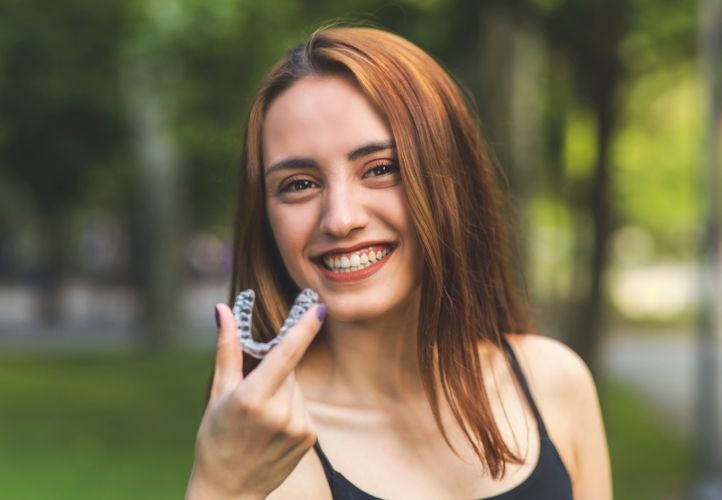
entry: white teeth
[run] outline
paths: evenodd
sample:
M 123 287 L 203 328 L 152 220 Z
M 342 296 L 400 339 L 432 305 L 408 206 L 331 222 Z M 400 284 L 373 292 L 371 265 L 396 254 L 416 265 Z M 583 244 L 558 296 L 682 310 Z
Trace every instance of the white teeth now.
M 389 247 L 378 251 L 367 251 L 334 257 L 323 257 L 323 261 L 326 267 L 335 272 L 351 272 L 360 270 L 384 258 L 390 251 Z

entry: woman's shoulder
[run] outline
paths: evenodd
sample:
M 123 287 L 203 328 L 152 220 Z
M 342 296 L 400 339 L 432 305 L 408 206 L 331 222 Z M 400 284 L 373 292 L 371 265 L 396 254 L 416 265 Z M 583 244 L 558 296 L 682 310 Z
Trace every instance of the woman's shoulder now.
M 592 392 L 596 394 L 594 382 L 589 368 L 582 358 L 573 350 L 562 342 L 553 338 L 537 334 L 507 334 L 506 337 L 512 347 L 526 378 L 528 379 L 533 392 L 540 392 L 548 396 L 558 395 L 563 397 L 565 403 L 571 403 L 570 392 L 577 391 Z
M 555 444 L 572 478 L 576 496 L 587 498 L 609 498 L 611 494 L 608 454 L 603 422 L 595 383 L 589 368 L 582 358 L 565 344 L 555 339 L 535 334 L 514 334 L 507 336 L 526 378 L 551 438 Z
M 513 334 L 507 336 L 534 398 L 553 437 L 556 429 L 578 429 L 581 417 L 597 412 L 599 407 L 596 386 L 591 372 L 588 366 L 578 354 L 565 344 L 558 340 L 538 334 Z M 576 437 L 565 430 L 564 434 L 572 441 Z

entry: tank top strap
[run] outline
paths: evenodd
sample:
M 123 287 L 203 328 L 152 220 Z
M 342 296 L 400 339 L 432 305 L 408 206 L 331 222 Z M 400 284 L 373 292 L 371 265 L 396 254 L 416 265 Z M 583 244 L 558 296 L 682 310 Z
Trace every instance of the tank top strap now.
M 548 437 L 547 431 L 540 413 L 531 392 L 526 378 L 523 372 L 516 356 L 511 346 L 506 337 L 502 335 L 501 340 L 503 346 L 506 352 L 512 368 L 536 420 L 539 429 L 540 437 Z
M 317 454 L 324 470 L 325 475 L 330 486 L 333 482 L 333 476 L 335 471 L 327 457 L 323 451 L 318 440 L 316 440 L 313 447 Z

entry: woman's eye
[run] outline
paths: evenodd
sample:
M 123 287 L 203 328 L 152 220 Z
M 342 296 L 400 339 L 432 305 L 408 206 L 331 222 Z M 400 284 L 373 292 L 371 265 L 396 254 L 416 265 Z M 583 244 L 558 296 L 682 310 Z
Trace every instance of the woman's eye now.
M 377 177 L 392 174 L 398 173 L 399 169 L 398 165 L 394 163 L 384 163 L 372 167 L 365 173 L 364 177 Z
M 316 183 L 308 179 L 296 179 L 288 182 L 283 185 L 280 190 L 281 193 L 296 192 L 303 191 L 307 189 L 313 188 Z

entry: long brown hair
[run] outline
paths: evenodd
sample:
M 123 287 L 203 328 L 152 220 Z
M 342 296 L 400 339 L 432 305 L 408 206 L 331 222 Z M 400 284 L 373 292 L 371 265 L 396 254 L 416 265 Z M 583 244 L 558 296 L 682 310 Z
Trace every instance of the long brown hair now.
M 450 444 L 440 418 L 436 376 L 456 419 L 479 458 L 494 478 L 502 477 L 507 462 L 517 463 L 521 461 L 506 445 L 495 422 L 484 386 L 478 343 L 483 339 L 500 346 L 502 333 L 525 330 L 527 323 L 512 285 L 507 258 L 509 254 L 502 218 L 503 204 L 489 152 L 480 135 L 477 120 L 454 81 L 431 56 L 403 38 L 378 29 L 358 27 L 333 27 L 318 30 L 274 66 L 252 104 L 243 150 L 241 189 L 237 214 L 231 296 L 246 288 L 255 288 L 257 298 L 254 330 L 257 337 L 267 339 L 279 328 L 298 289 L 288 275 L 281 260 L 265 214 L 262 144 L 262 128 L 265 112 L 276 97 L 300 79 L 310 75 L 342 74 L 351 76 L 371 103 L 385 116 L 395 140 L 402 180 L 424 258 L 417 352 L 424 386 L 442 436 Z

